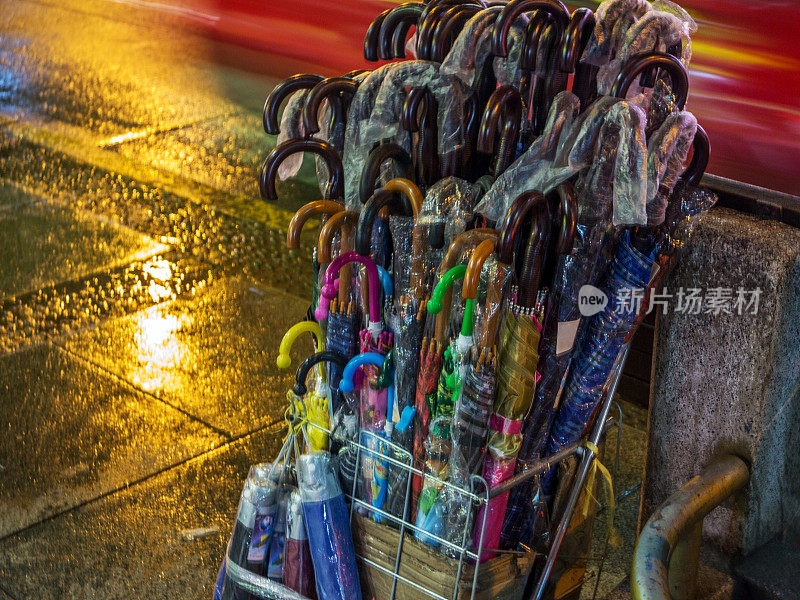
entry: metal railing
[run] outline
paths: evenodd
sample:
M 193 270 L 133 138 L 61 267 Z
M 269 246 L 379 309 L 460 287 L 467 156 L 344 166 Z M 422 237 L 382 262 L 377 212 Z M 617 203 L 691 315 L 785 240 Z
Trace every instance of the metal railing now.
M 750 475 L 748 465 L 739 457 L 729 455 L 711 463 L 697 476 L 671 495 L 654 513 L 646 523 L 637 541 L 631 573 L 631 589 L 634 600 L 690 600 L 694 595 L 702 531 L 702 521 L 707 514 L 734 493 L 748 483 Z

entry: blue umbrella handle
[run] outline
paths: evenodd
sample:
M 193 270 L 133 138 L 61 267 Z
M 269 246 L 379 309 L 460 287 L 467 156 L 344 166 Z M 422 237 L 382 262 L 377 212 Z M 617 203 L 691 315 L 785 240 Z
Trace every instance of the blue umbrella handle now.
M 359 354 L 350 359 L 343 371 L 341 380 L 339 384 L 339 389 L 345 393 L 349 393 L 353 391 L 354 387 L 353 379 L 357 370 L 363 365 L 370 364 L 382 367 L 384 363 L 385 356 L 376 352 L 369 352 Z

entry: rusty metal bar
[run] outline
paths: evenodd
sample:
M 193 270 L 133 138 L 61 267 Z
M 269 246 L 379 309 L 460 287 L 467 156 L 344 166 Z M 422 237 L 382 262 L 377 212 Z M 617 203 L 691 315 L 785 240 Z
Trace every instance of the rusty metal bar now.
M 631 588 L 633 600 L 671 600 L 671 586 L 680 598 L 689 598 L 695 583 L 697 552 L 699 548 L 698 529 L 704 517 L 714 508 L 747 483 L 750 475 L 748 465 L 739 457 L 729 455 L 713 462 L 697 476 L 671 495 L 669 499 L 659 507 L 646 523 L 637 541 L 631 573 Z M 675 573 L 671 578 L 669 566 L 681 568 L 682 573 Z M 681 543 L 688 535 L 689 539 Z

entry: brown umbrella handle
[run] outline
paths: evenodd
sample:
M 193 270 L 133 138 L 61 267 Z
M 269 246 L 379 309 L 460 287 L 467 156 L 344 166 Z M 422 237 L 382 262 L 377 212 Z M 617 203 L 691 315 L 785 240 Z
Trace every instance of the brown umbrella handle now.
M 473 250 L 468 263 L 462 287 L 462 295 L 464 299 L 477 299 L 478 287 L 481 271 L 485 262 L 488 258 L 494 252 L 497 240 L 489 239 L 482 242 Z
M 349 230 L 350 236 L 350 242 L 352 245 L 352 232 L 358 220 L 359 213 L 352 211 L 341 210 L 330 217 L 323 226 L 320 231 L 317 248 L 318 261 L 321 263 L 330 263 L 332 259 L 332 244 L 335 233 L 341 230 L 342 234 L 342 246 L 341 251 L 345 252 L 353 248 L 345 249 L 345 235 Z
M 291 219 L 287 232 L 286 244 L 288 249 L 298 249 L 300 236 L 303 227 L 310 218 L 317 215 L 331 215 L 344 210 L 344 206 L 338 202 L 326 200 L 319 200 L 310 202 L 299 209 Z
M 468 249 L 473 249 L 479 244 L 484 241 L 498 238 L 499 234 L 496 230 L 489 228 L 477 228 L 463 233 L 456 237 L 450 245 L 440 265 L 440 276 L 446 274 L 456 263 L 464 251 Z M 435 325 L 435 340 L 443 345 L 447 340 L 453 292 L 452 287 L 447 290 L 443 298 L 442 311 L 437 315 Z
M 321 228 L 317 249 L 318 260 L 321 266 L 332 261 L 332 244 L 335 233 L 341 230 L 341 248 L 339 252 L 343 253 L 353 250 L 353 232 L 359 216 L 358 212 L 342 210 L 331 216 Z M 349 262 L 340 269 L 338 300 L 341 307 L 349 303 L 350 290 L 350 283 L 352 275 L 352 266 Z
M 480 347 L 488 351 L 494 348 L 499 322 L 500 312 L 502 300 L 503 284 L 512 266 L 499 262 L 493 272 L 491 280 L 488 287 L 480 341 Z

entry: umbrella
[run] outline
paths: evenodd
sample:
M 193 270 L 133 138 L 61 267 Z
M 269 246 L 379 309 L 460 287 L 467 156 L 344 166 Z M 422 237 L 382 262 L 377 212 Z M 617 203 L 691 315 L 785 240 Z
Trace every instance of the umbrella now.
M 361 593 L 347 506 L 329 454 L 325 451 L 300 455 L 297 461 L 298 482 L 305 522 L 314 525 L 307 528 L 310 551 L 313 563 L 318 595 L 321 600 L 361 600 Z
M 437 314 L 433 339 L 423 338 L 419 358 L 420 365 L 415 396 L 414 449 L 414 467 L 422 471 L 425 463 L 425 445 L 428 435 L 429 424 L 432 418 L 437 415 L 437 395 L 443 364 L 443 353 L 449 342 L 449 325 L 452 302 L 452 287 L 448 288 L 441 297 L 437 292 L 438 284 L 427 305 L 427 310 L 433 314 Z M 439 272 L 442 277 L 451 269 L 464 251 L 473 248 L 480 242 L 497 235 L 497 231 L 486 229 L 475 229 L 463 233 L 454 239 L 440 265 Z M 412 488 L 413 506 L 416 510 L 418 496 L 422 488 L 422 478 L 415 475 Z M 443 399 L 443 408 L 447 400 Z
M 564 35 L 563 48 L 561 55 L 560 69 L 564 73 L 573 73 L 572 92 L 578 97 L 582 108 L 586 108 L 596 96 L 596 80 L 598 67 L 581 59 L 582 55 L 588 46 L 597 22 L 595 15 L 588 8 L 582 7 L 574 11 Z
M 351 294 L 353 278 L 351 264 L 347 263 L 340 269 L 337 298 L 331 300 L 327 322 L 327 342 L 329 349 L 339 354 L 348 360 L 358 352 L 358 333 L 362 316 L 357 294 Z M 329 218 L 320 231 L 317 249 L 317 256 L 321 266 L 330 263 L 332 259 L 334 239 L 337 232 L 341 232 L 340 243 L 340 255 L 353 250 L 353 232 L 358 219 L 358 213 L 351 211 L 340 211 Z M 337 387 L 341 375 L 340 371 L 330 373 L 331 387 Z
M 308 423 L 305 429 L 307 441 L 311 451 L 328 450 L 328 433 L 332 428 L 330 423 L 334 413 L 332 407 L 338 408 L 342 403 L 338 393 L 323 382 L 319 382 L 315 391 L 308 391 L 306 383 L 308 373 L 313 366 L 325 362 L 338 365 L 342 370 L 345 363 L 344 357 L 336 353 L 328 350 L 316 353 L 306 358 L 297 371 L 296 380 L 292 393 L 298 397 L 303 398 L 304 418 Z M 332 396 L 335 400 L 329 400 Z
M 372 401 L 380 399 L 374 396 L 367 397 L 362 394 L 361 423 L 370 425 L 362 426 L 361 443 L 369 450 L 363 454 L 362 467 L 365 487 L 368 491 L 363 499 L 370 502 L 376 508 L 384 510 L 387 498 L 390 474 L 388 461 L 384 457 L 388 456 L 388 446 L 385 442 L 391 439 L 395 421 L 393 417 L 394 391 L 390 376 L 388 382 L 378 380 L 377 385 L 382 386 L 387 384 L 386 402 Z M 346 365 L 340 385 L 341 392 L 349 393 L 354 390 L 354 376 L 359 368 L 364 369 L 368 366 L 382 368 L 387 358 L 385 354 L 378 352 L 364 352 L 353 357 Z M 382 522 L 382 516 L 375 512 L 375 522 Z M 364 398 L 369 398 L 367 403 Z
M 365 35 L 364 48 L 364 56 L 365 60 L 374 62 L 379 60 L 378 46 L 382 23 L 388 15 L 395 7 L 390 7 L 379 14 L 370 24 Z
M 385 141 L 379 144 L 370 152 L 361 175 L 359 186 L 359 195 L 361 204 L 365 204 L 374 193 L 379 180 L 388 181 L 396 173 L 403 177 L 408 177 L 412 175 L 413 169 L 412 161 L 406 150 L 394 143 Z M 378 216 L 372 224 L 371 255 L 378 266 L 388 268 L 391 257 L 391 238 L 388 234 L 389 228 L 388 220 Z
M 476 148 L 479 152 L 496 155 L 494 170 L 495 177 L 503 173 L 514 160 L 517 148 L 517 139 L 520 131 L 523 109 L 521 94 L 514 88 L 508 84 L 497 89 L 489 99 L 485 109 L 478 134 L 477 144 Z M 494 141 L 496 132 L 500 135 L 500 143 L 495 153 Z
M 300 235 L 305 224 L 311 217 L 319 215 L 324 219 L 328 216 L 344 210 L 344 206 L 341 203 L 329 200 L 310 201 L 294 213 L 287 229 L 286 245 L 289 250 L 298 250 L 300 246 Z M 312 304 L 315 303 L 318 296 L 320 267 L 315 247 L 312 259 L 313 263 Z
M 293 97 L 299 92 L 306 92 L 312 88 L 318 83 L 323 80 L 323 76 L 312 74 L 299 74 L 288 78 L 280 83 L 271 91 L 266 100 L 263 111 L 263 126 L 266 133 L 276 135 L 281 132 L 278 116 L 281 104 L 288 98 Z M 295 116 L 292 120 L 298 120 L 302 115 L 302 103 L 296 110 Z
M 401 420 L 408 421 L 413 417 L 415 390 L 419 361 L 419 346 L 424 323 L 422 309 L 424 290 L 424 275 L 423 262 L 426 239 L 426 229 L 415 224 L 412 237 L 409 285 L 406 291 L 396 275 L 394 293 L 395 303 L 389 316 L 389 323 L 394 335 L 393 351 L 395 358 L 395 405 L 392 412 L 396 423 Z M 391 474 L 387 505 L 387 510 L 396 516 L 403 516 L 405 508 L 405 493 L 407 472 L 395 469 Z M 414 218 L 418 215 L 422 201 L 422 194 L 410 180 L 398 178 L 389 181 L 382 192 L 399 192 L 407 205 L 411 205 Z M 411 452 L 413 448 L 413 433 L 410 428 L 402 430 L 396 426 L 393 431 L 392 441 Z M 365 238 L 373 212 L 367 210 L 368 202 L 359 222 L 357 246 L 362 252 L 366 249 L 358 243 Z M 398 275 L 404 271 L 395 267 L 394 274 Z M 399 256 L 401 252 L 395 251 L 395 258 Z M 363 346 L 361 351 L 371 351 Z M 380 198 L 375 205 L 382 204 Z M 387 203 L 389 197 L 383 196 Z M 395 240 L 396 245 L 401 241 Z
M 448 481 L 458 488 L 466 489 L 472 475 L 480 473 L 482 465 L 489 418 L 494 397 L 496 378 L 496 352 L 495 341 L 504 282 L 512 265 L 498 261 L 492 272 L 488 288 L 480 341 L 468 354 L 466 368 L 455 409 L 451 431 L 453 445 L 448 476 Z M 447 520 L 443 534 L 445 539 L 460 546 L 465 544 L 471 521 L 471 503 L 458 491 L 452 489 L 448 495 Z M 476 299 L 481 269 L 486 260 L 494 251 L 496 241 L 488 240 L 478 245 L 471 257 L 465 273 L 463 292 L 465 299 Z
M 301 499 L 299 491 L 295 489 L 291 492 L 287 506 L 287 528 L 286 533 L 283 584 L 311 600 L 316 600 L 316 588 L 309 542 L 303 515 Z
M 507 301 L 501 328 L 497 362 L 499 366 L 496 394 L 489 423 L 490 434 L 487 443 L 487 455 L 482 475 L 492 489 L 513 475 L 515 462 L 521 439 L 522 422 L 533 402 L 541 327 L 536 318 L 536 302 L 545 253 L 549 243 L 550 211 L 546 198 L 538 192 L 529 192 L 516 198 L 509 213 L 512 226 L 531 213 L 531 230 L 518 287 L 516 302 Z M 509 495 L 503 494 L 491 500 L 487 507 L 484 548 L 493 549 L 499 546 L 501 525 Z M 481 532 L 476 531 L 475 545 L 478 545 Z M 490 559 L 491 553 L 482 555 L 481 560 Z M 483 522 L 479 515 L 478 522 Z

